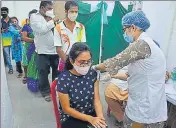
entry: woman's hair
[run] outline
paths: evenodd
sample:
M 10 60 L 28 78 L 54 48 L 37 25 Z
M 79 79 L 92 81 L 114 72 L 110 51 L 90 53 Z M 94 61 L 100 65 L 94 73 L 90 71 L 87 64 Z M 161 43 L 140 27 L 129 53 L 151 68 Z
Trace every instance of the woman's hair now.
M 11 21 L 13 19 L 16 19 L 18 21 L 17 17 L 13 16 L 15 17 L 11 17 Z
M 31 14 L 36 13 L 37 13 L 38 10 L 34 9 L 30 11 L 28 15 L 29 19 L 30 19 Z
M 72 7 L 78 7 L 78 5 L 76 1 L 67 1 L 65 4 L 65 10 L 67 11 Z
M 87 43 L 76 42 L 78 43 L 73 44 L 73 45 L 69 53 L 69 57 L 67 59 L 65 65 L 66 70 L 70 70 L 73 69 L 73 65 L 71 64 L 70 59 L 74 62 L 75 60 L 82 52 L 89 51 L 91 56 L 92 56 L 92 55 L 89 48 L 86 44 Z

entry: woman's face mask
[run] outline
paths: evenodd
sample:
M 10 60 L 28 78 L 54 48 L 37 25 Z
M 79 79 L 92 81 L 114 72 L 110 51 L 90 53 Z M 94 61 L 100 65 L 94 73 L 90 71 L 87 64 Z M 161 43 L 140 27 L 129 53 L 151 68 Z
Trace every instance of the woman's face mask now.
M 83 67 L 77 66 L 74 62 L 73 66 L 74 68 L 77 72 L 78 73 L 81 75 L 85 75 L 89 72 L 90 66 L 87 66 Z
M 124 34 L 123 35 L 126 42 L 130 43 L 134 42 L 133 32 L 127 32 L 131 34 L 127 34 L 126 28 L 127 29 L 128 29 L 132 26 L 127 27 L 123 28 Z M 131 30 L 130 29 L 130 31 L 131 31 Z
M 82 75 L 86 75 L 89 71 L 90 67 L 92 64 L 92 59 L 86 60 L 79 60 L 75 59 L 75 63 L 73 65 L 74 69 L 80 74 Z
M 123 35 L 126 42 L 131 43 L 135 40 L 134 39 L 132 35 L 127 35 L 125 32 Z

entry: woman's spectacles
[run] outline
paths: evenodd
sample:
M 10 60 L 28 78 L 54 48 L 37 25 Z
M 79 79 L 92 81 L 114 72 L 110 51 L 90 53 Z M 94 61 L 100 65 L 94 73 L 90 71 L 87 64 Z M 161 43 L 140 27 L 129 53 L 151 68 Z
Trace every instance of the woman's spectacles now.
M 81 67 L 90 66 L 93 62 L 93 60 L 92 59 L 86 60 L 77 60 L 76 58 L 76 60 L 80 65 Z
M 130 26 L 126 26 L 128 27 L 125 27 L 121 30 L 124 32 L 127 30 L 125 29 L 132 27 Z

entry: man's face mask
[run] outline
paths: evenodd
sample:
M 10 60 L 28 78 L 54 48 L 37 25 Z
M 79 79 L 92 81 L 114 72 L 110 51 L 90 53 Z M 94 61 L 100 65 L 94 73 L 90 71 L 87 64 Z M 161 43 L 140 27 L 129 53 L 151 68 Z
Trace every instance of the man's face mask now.
M 76 5 L 75 7 L 71 7 L 68 11 L 68 16 L 69 20 L 73 22 L 76 21 L 78 14 L 78 7 Z
M 1 14 L 2 18 L 6 18 L 8 15 L 8 13 L 7 12 L 3 12 L 2 10 Z
M 53 10 L 50 10 L 46 11 L 45 15 L 49 17 L 54 18 L 55 16 L 53 12 Z
M 78 14 L 79 13 L 74 13 L 68 12 L 68 18 L 71 19 L 69 20 L 73 22 L 76 21 Z
M 54 18 L 53 7 L 52 5 L 47 5 L 46 7 L 42 7 L 43 16 L 45 16 L 49 17 Z

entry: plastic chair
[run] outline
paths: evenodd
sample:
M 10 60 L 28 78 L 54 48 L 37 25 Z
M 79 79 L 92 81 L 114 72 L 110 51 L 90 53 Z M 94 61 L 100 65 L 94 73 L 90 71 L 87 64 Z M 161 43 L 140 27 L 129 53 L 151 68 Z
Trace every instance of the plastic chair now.
M 57 79 L 55 79 L 52 83 L 50 87 L 52 101 L 53 103 L 54 111 L 56 120 L 57 128 L 61 128 L 60 119 L 58 107 L 57 101 L 56 90 L 55 90 L 57 83 Z
M 108 105 L 107 112 L 107 116 L 110 117 L 110 114 L 111 110 L 109 106 Z

